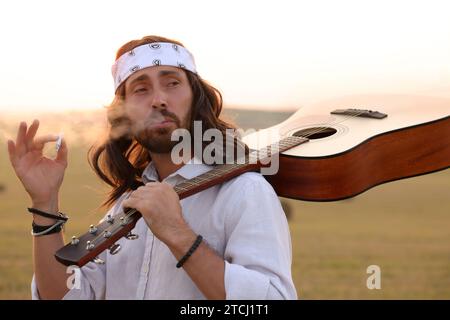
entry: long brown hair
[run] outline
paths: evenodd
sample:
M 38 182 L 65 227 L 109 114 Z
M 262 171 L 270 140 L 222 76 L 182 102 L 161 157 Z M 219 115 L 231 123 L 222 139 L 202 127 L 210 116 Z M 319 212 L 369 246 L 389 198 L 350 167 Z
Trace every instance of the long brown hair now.
M 123 111 L 123 103 L 125 99 L 125 81 L 119 87 L 111 104 L 106 107 L 108 124 L 107 133 L 104 139 L 98 143 L 91 146 L 88 152 L 88 160 L 90 165 L 100 179 L 112 187 L 106 200 L 100 206 L 110 208 L 123 193 L 135 189 L 142 184 L 141 175 L 151 160 L 149 152 L 130 135 L 127 129 L 128 123 Z M 198 75 L 184 69 L 193 93 L 193 102 L 191 112 L 191 120 L 190 129 L 192 133 L 193 121 L 202 121 L 202 131 L 213 128 L 218 129 L 225 139 L 226 135 L 226 129 L 236 129 L 236 127 L 220 118 L 223 102 L 221 93 Z M 116 60 L 123 54 L 138 46 L 155 42 L 169 42 L 184 46 L 178 41 L 154 35 L 146 36 L 139 40 L 132 40 L 125 44 L 117 51 Z M 248 154 L 248 149 L 236 136 L 233 138 L 235 154 L 238 154 L 237 148 L 243 148 L 245 153 Z M 224 140 L 223 145 L 225 149 L 226 141 Z M 207 145 L 204 141 L 203 148 Z

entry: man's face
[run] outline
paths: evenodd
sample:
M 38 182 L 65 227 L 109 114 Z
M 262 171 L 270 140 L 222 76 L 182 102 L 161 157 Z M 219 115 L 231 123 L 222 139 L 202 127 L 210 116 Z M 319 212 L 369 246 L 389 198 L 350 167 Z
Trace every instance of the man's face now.
M 179 68 L 168 66 L 156 66 L 143 69 L 135 73 L 126 80 L 125 87 L 126 92 L 125 107 L 126 114 L 130 121 L 131 133 L 139 143 L 151 152 L 156 153 L 168 153 L 177 142 L 170 139 L 173 131 L 178 128 L 189 128 L 191 110 L 193 95 L 190 85 L 185 72 Z

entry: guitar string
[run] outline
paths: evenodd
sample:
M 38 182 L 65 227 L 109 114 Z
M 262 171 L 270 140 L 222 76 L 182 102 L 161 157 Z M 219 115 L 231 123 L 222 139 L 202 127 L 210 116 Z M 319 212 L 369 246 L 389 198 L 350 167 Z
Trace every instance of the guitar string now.
M 327 126 L 331 126 L 339 124 L 352 118 L 353 118 L 357 117 L 365 112 L 366 111 L 360 111 L 362 112 L 357 111 L 359 112 L 349 112 L 350 116 L 342 118 L 337 121 L 323 124 L 314 131 L 315 130 L 309 131 L 308 131 L 306 135 L 303 135 L 295 136 L 293 137 L 307 138 L 313 135 L 324 131 L 328 129 Z M 256 150 L 257 153 L 260 150 Z M 302 129 L 305 130 L 309 130 L 307 129 Z M 284 139 L 280 140 L 281 141 Z
M 347 116 L 336 121 L 324 124 L 316 130 L 309 131 L 308 134 L 300 136 L 294 136 L 301 138 L 307 138 L 313 135 L 321 132 L 327 130 L 326 126 L 331 126 L 339 124 L 343 122 L 351 119 L 357 117 L 366 111 L 356 112 L 351 111 Z M 117 219 L 113 218 L 114 220 L 108 228 L 107 228 L 101 233 L 91 240 L 90 244 L 94 244 L 106 231 L 110 232 L 112 234 L 120 228 L 122 223 L 119 217 L 119 223 L 115 223 Z M 135 208 L 130 208 L 130 210 L 123 216 L 123 220 L 125 224 L 127 223 L 129 218 L 134 214 L 138 212 Z M 308 130 L 307 128 L 303 130 Z
M 313 130 L 313 131 L 308 132 L 308 134 L 304 136 L 296 136 L 299 137 L 306 138 L 326 130 L 328 129 L 323 127 L 327 126 L 331 126 L 339 124 L 352 118 L 353 118 L 357 117 L 365 112 L 366 111 L 362 111 L 360 112 L 354 112 L 350 113 L 350 116 L 346 117 L 340 121 L 339 122 L 340 119 L 337 121 L 323 124 L 322 127 L 318 127 L 316 131 Z M 309 129 L 305 129 L 303 130 L 307 130 Z

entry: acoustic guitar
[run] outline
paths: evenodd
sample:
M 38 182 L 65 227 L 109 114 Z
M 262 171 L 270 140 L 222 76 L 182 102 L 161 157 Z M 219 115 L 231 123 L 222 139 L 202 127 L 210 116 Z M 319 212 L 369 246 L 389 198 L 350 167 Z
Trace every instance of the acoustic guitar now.
M 275 174 L 264 176 L 272 185 L 279 196 L 312 201 L 333 201 L 352 197 L 382 183 L 450 168 L 450 101 L 445 99 L 414 96 L 385 95 L 349 97 L 321 103 L 308 108 L 303 108 L 278 125 L 244 136 L 243 140 L 252 151 L 244 163 L 218 165 L 204 174 L 178 184 L 174 188 L 181 199 L 249 171 L 254 171 L 270 166 L 270 161 L 275 155 L 279 157 L 279 168 Z M 109 216 L 97 226 L 91 225 L 88 232 L 78 238 L 73 236 L 69 243 L 55 253 L 56 259 L 65 265 L 76 265 L 80 267 L 91 261 L 103 263 L 97 256 L 103 251 L 109 248 L 111 254 L 116 254 L 120 249 L 120 245 L 114 243 L 122 237 L 132 240 L 138 237 L 130 232 L 142 215 L 136 210 L 128 207 L 123 213 L 113 217 Z
M 281 153 L 278 174 L 266 177 L 279 196 L 310 201 L 335 201 L 355 196 L 379 184 L 442 170 L 450 167 L 450 100 L 441 98 L 405 95 L 360 95 L 325 101 L 307 108 L 302 108 L 286 120 L 275 126 L 246 136 L 242 139 L 250 148 L 271 143 L 287 136 L 304 136 L 310 139 L 308 143 L 288 150 Z

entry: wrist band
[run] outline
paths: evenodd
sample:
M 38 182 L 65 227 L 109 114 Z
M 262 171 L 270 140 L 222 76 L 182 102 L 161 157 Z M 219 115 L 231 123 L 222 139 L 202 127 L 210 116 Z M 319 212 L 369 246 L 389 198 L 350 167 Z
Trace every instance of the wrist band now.
M 34 223 L 34 220 L 32 223 L 32 228 L 31 235 L 36 236 L 40 236 L 47 235 L 55 233 L 59 233 L 62 229 L 64 224 L 65 224 L 65 221 L 60 220 L 55 223 L 55 224 L 48 226 L 41 226 Z
M 68 216 L 67 216 L 61 212 L 58 212 L 59 215 L 52 214 L 33 208 L 27 208 L 30 213 L 32 213 L 48 218 L 56 219 L 57 220 L 61 220 L 65 222 L 68 220 Z
M 61 212 L 58 212 L 58 215 L 48 213 L 35 208 L 27 208 L 30 213 L 36 214 L 40 216 L 58 220 L 53 225 L 45 226 L 38 225 L 32 222 L 32 228 L 31 235 L 36 236 L 40 236 L 47 235 L 60 232 L 63 228 L 64 225 L 67 221 L 69 217 Z
M 201 235 L 198 235 L 194 243 L 189 250 L 180 260 L 175 267 L 180 268 L 192 254 L 197 248 L 200 244 L 203 238 Z

